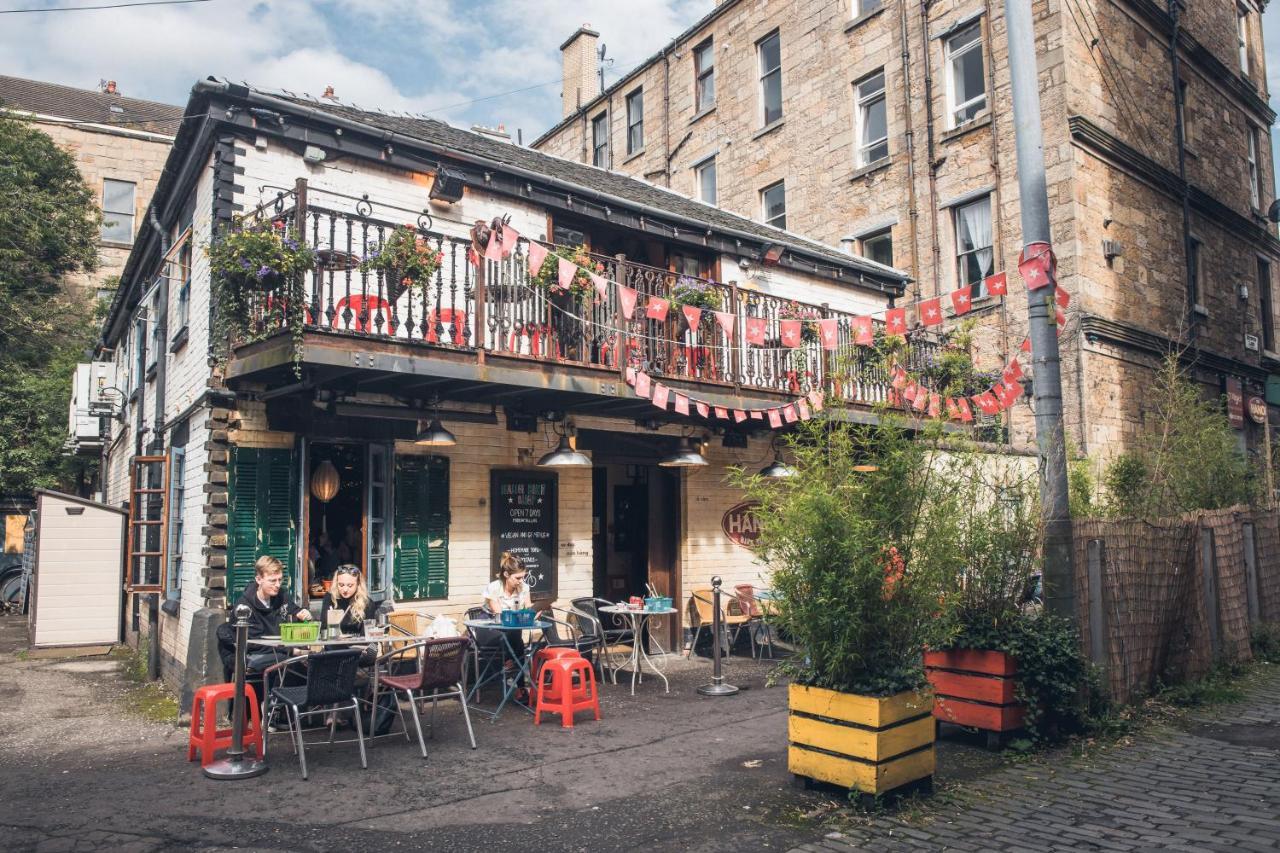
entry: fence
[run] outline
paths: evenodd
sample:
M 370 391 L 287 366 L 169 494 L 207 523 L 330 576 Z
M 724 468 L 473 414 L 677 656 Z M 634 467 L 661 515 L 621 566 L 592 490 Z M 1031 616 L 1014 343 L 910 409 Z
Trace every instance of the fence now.
M 1149 693 L 1159 682 L 1170 683 L 1205 675 L 1217 661 L 1245 662 L 1251 659 L 1250 634 L 1253 623 L 1280 620 L 1280 513 L 1240 506 L 1151 522 L 1132 520 L 1085 520 L 1075 523 L 1078 616 L 1087 653 L 1104 671 L 1104 683 L 1113 699 L 1124 703 Z

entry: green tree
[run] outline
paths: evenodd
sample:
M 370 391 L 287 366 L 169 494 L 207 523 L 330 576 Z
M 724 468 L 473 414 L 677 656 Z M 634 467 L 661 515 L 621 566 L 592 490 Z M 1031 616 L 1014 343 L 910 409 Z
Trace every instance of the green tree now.
M 65 285 L 66 275 L 96 270 L 98 229 L 102 217 L 71 156 L 57 146 L 48 135 L 15 118 L 0 114 L 0 491 L 23 494 L 40 487 L 69 488 L 85 473 L 86 461 L 61 455 L 66 434 L 70 389 L 74 366 L 92 342 L 95 326 L 92 298 Z

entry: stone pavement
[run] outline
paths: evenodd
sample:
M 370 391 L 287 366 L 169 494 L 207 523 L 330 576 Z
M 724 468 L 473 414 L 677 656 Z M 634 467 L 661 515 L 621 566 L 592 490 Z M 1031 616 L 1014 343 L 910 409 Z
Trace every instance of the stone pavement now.
M 1280 848 L 1280 666 L 1271 666 L 1253 678 L 1245 702 L 1193 715 L 1179 726 L 1158 728 L 1138 735 L 1131 742 L 1078 758 L 1016 763 L 962 787 L 954 802 L 926 805 L 927 816 L 917 820 L 891 815 L 869 819 L 861 825 L 794 849 L 808 853 L 828 853 L 853 850 L 1150 851 L 1274 851 Z

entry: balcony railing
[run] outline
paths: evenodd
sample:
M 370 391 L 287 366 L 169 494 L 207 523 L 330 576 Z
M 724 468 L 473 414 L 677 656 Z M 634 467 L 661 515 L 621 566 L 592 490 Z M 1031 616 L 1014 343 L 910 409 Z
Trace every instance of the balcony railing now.
M 361 271 L 360 264 L 398 225 L 359 214 L 308 205 L 301 223 L 297 223 L 297 207 L 280 207 L 265 214 L 297 225 L 319 258 L 316 269 L 303 276 L 306 329 L 497 355 L 549 364 L 572 364 L 620 371 L 631 365 L 658 378 L 720 386 L 725 390 L 757 390 L 799 395 L 815 389 L 849 400 L 870 404 L 890 400 L 890 382 L 872 348 L 854 345 L 853 314 L 680 274 L 617 257 L 593 256 L 603 267 L 604 277 L 637 290 L 641 295 L 631 320 L 624 319 L 616 287 L 588 301 L 562 302 L 534 284 L 527 273 L 527 241 L 522 238 L 510 257 L 500 262 L 485 260 L 481 271 L 468 260 L 469 241 L 424 230 L 425 238 L 442 253 L 443 261 L 427 286 L 405 288 L 386 279 L 380 270 Z M 673 304 L 665 321 L 647 319 L 644 307 L 648 295 L 670 299 L 680 279 L 689 279 L 717 293 L 720 309 L 737 317 L 731 337 L 707 310 L 698 329 L 690 331 L 680 309 Z M 780 320 L 836 318 L 839 342 L 835 350 L 823 349 L 815 327 L 807 327 L 801 346 L 789 349 L 780 343 Z M 288 320 L 269 297 L 261 297 L 252 309 L 255 338 L 286 330 Z M 936 357 L 937 343 L 916 339 L 908 351 L 908 368 L 921 370 Z M 742 338 L 745 318 L 765 319 L 765 346 L 750 345 Z

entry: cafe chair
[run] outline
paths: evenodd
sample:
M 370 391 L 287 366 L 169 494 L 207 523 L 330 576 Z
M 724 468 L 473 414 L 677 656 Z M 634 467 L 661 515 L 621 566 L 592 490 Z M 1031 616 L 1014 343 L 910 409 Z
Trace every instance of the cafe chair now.
M 746 628 L 753 659 L 757 657 L 756 648 L 756 640 L 753 629 L 758 621 L 752 616 L 749 606 L 744 608 L 740 596 L 730 595 L 726 596 L 722 591 L 723 612 L 722 617 L 722 624 L 726 633 L 732 628 L 733 633 L 728 640 L 728 650 L 732 649 L 742 631 Z
M 304 780 L 308 778 L 301 718 L 315 715 L 330 714 L 349 709 L 353 712 L 362 767 L 367 769 L 367 759 L 359 703 L 356 694 L 356 675 L 363 649 L 343 649 L 306 655 L 306 683 L 300 686 L 276 686 L 271 691 L 264 725 L 269 726 L 278 710 L 285 710 L 292 739 L 299 757 L 301 773 Z M 333 743 L 336 720 L 336 716 L 331 717 L 329 740 Z
M 770 660 L 774 658 L 774 647 L 771 627 L 768 620 L 769 612 L 756 597 L 753 584 L 739 584 L 734 587 L 741 611 L 748 614 L 753 624 L 752 633 L 761 649 L 760 653 L 763 657 L 764 647 L 768 647 Z
M 615 604 L 605 599 L 588 597 L 572 599 L 571 604 L 573 608 L 589 616 L 599 626 L 603 638 L 601 649 L 604 665 L 616 673 L 618 666 L 614 663 L 615 646 L 631 646 L 635 641 L 634 634 L 627 617 L 617 614 L 600 612 L 599 608 Z
M 473 670 L 473 678 L 468 699 L 474 699 L 484 685 L 500 677 L 503 673 L 505 657 L 505 646 L 501 631 L 489 628 L 473 628 L 468 625 L 466 629 L 471 642 L 471 654 Z M 466 621 L 492 619 L 494 615 L 485 607 L 480 606 L 467 609 L 464 617 Z
M 432 705 L 428 729 L 433 738 L 436 708 L 439 699 L 457 697 L 460 702 L 472 750 L 477 746 L 469 714 L 464 683 L 471 642 L 466 636 L 422 641 L 388 653 L 379 658 L 379 664 L 390 663 L 392 658 L 410 653 L 417 657 L 418 669 L 410 674 L 382 676 L 378 684 L 379 693 L 385 688 L 398 694 L 403 692 L 413 719 L 423 759 L 428 757 L 421 723 L 419 703 L 430 697 Z M 408 731 L 404 705 L 398 706 L 407 739 Z
M 590 616 L 575 609 L 565 609 L 552 606 L 545 611 L 553 621 L 557 619 L 549 633 L 553 636 L 552 645 L 561 645 L 573 648 L 585 659 L 592 663 L 602 681 L 604 677 L 602 660 L 604 647 L 603 634 L 599 622 Z M 568 627 L 569 638 L 559 638 L 559 627 L 562 623 Z
M 701 634 L 704 629 L 710 633 L 713 629 L 714 622 L 713 609 L 713 594 L 710 586 L 692 588 L 688 608 L 690 620 L 694 630 L 686 656 L 691 659 Z

